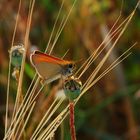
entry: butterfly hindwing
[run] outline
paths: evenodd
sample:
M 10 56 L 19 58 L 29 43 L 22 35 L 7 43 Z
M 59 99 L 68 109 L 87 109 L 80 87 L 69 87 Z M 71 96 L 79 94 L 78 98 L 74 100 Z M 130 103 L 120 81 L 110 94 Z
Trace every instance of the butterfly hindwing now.
M 42 79 L 47 79 L 56 75 L 60 73 L 61 73 L 62 68 L 61 67 L 61 66 L 56 64 L 43 62 L 42 62 L 35 64 L 35 66 L 36 70 L 40 77 L 44 78 Z

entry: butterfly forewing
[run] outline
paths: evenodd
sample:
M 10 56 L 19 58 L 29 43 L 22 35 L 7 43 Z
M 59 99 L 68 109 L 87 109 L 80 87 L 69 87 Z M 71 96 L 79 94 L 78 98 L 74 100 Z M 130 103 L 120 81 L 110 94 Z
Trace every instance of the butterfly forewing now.
M 31 60 L 35 59 L 34 60 L 38 63 L 43 61 L 44 62 L 57 64 L 62 65 L 66 65 L 72 63 L 71 61 L 67 61 L 53 56 L 47 54 L 37 51 L 36 51 L 31 55 L 35 57 Z M 32 62 L 34 63 L 33 60 Z
M 35 51 L 31 56 L 31 61 L 40 77 L 44 79 L 47 79 L 52 78 L 59 74 L 61 74 L 63 75 L 64 73 L 66 76 L 69 71 L 69 66 L 68 68 L 69 64 L 73 63 L 71 61 L 67 61 L 59 58 L 48 55 L 38 51 Z

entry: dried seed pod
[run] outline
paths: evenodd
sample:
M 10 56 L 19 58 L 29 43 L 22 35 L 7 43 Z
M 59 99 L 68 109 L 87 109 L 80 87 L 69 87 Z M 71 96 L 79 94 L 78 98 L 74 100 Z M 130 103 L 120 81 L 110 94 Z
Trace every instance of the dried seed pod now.
M 64 91 L 66 96 L 71 100 L 73 100 L 77 98 L 81 92 L 82 83 L 81 82 L 77 77 L 76 79 L 73 75 L 72 77 L 67 78 L 64 83 Z
M 16 45 L 12 47 L 11 48 L 9 52 L 10 54 L 11 59 L 11 63 L 14 67 L 19 69 L 21 65 L 22 61 L 23 55 L 25 52 L 24 45 L 20 44 L 22 45 Z

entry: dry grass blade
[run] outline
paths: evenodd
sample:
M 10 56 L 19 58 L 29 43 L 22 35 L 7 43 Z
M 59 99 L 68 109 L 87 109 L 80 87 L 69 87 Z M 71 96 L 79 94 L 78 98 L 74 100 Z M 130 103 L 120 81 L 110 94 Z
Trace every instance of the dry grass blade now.
M 126 23 L 129 18 L 130 18 L 131 14 L 114 30 L 116 24 L 117 24 L 121 16 L 121 15 L 119 16 L 114 24 L 106 36 L 103 41 L 96 50 L 96 51 L 91 54 L 90 56 L 85 62 L 79 69 L 76 73 L 75 75 L 81 71 L 81 69 L 82 71 L 78 77 L 79 79 L 83 74 L 89 67 L 92 63 L 101 53 L 106 47 L 115 36 L 116 34 L 117 36 L 118 32 L 120 32 L 122 26 Z M 105 43 L 105 45 L 100 51 L 100 49 Z M 82 70 L 83 67 L 85 68 L 83 69 L 85 70 Z M 90 65 L 87 65 L 88 63 Z M 86 67 L 84 67 L 84 66 L 86 65 Z M 114 31 L 112 32 L 113 29 Z
M 106 36 L 103 41 L 96 50 L 96 51 L 91 54 L 93 55 L 90 55 L 90 56 L 85 62 L 79 69 L 76 73 L 75 75 L 76 75 L 82 70 L 83 72 L 82 68 L 88 63 L 91 64 L 89 63 L 93 60 L 93 56 L 97 56 L 95 55 L 98 54 L 99 55 L 102 51 L 105 47 L 104 48 L 103 47 L 101 51 L 100 49 L 105 43 L 106 45 L 105 46 L 110 43 L 108 42 L 106 43 L 106 41 L 110 40 L 111 42 L 110 38 L 113 39 L 117 33 L 121 30 L 121 28 L 129 18 L 130 18 L 131 14 L 118 26 L 114 31 L 114 29 L 119 20 L 121 16 L 121 13 L 120 15 L 117 19 L 113 26 L 112 27 L 109 31 L 107 35 Z M 79 79 L 81 77 L 83 73 L 82 72 L 79 76 Z M 100 51 L 99 53 L 98 53 L 99 49 Z M 85 71 L 88 69 L 83 70 Z
M 32 104 L 29 106 L 27 106 L 29 107 L 24 110 L 26 111 L 21 114 L 19 115 L 21 116 L 17 117 L 14 121 L 13 119 L 13 124 L 15 125 L 11 125 L 6 134 L 4 138 L 4 140 L 5 140 L 10 137 L 12 137 L 13 134 L 14 136 L 15 130 L 19 129 L 18 128 L 21 124 L 21 123 L 23 120 L 27 112 L 28 111 L 29 111 L 32 105 Z M 17 115 L 17 114 L 16 113 L 16 115 Z
M 98 79 L 101 79 L 104 75 L 110 71 L 116 66 L 129 56 L 131 53 L 128 52 L 136 45 L 136 43 L 128 49 L 114 61 L 103 73 L 98 76 L 95 80 L 90 83 L 92 84 L 87 84 L 85 87 L 84 89 L 83 87 L 83 93 L 85 93 L 88 89 L 89 91 L 89 87 L 90 89 L 93 85 L 93 84 L 98 83 L 96 82 L 100 80 Z M 89 80 L 91 76 L 92 78 L 92 74 L 89 78 Z M 83 94 L 79 95 L 82 96 L 82 95 Z
M 66 24 L 73 9 L 77 0 L 74 0 L 74 1 L 69 11 L 67 16 L 65 17 L 67 18 L 63 18 L 59 28 L 58 29 L 57 33 L 56 34 L 55 39 L 53 43 L 50 51 L 49 54 L 51 54 L 58 39 L 64 28 Z
M 74 74 L 77 75 L 82 70 L 82 68 L 90 62 L 90 63 L 99 50 L 103 45 L 109 36 L 109 35 L 112 36 L 119 28 L 116 29 L 115 31 L 112 32 L 113 29 L 114 29 L 115 25 L 117 24 L 120 18 L 121 15 L 117 18 L 116 22 L 114 24 L 102 42 L 96 50 L 96 51 L 92 53 L 92 55 L 90 55 L 90 57 L 84 62 L 84 64 L 79 68 L 78 71 Z M 111 32 L 112 32 L 112 33 Z M 79 77 L 80 77 L 80 76 Z
M 118 29 L 115 33 L 114 35 L 113 33 L 111 34 L 112 36 L 104 46 L 101 50 L 101 48 L 103 44 L 100 45 L 93 54 L 91 54 L 92 57 L 91 58 L 89 57 L 86 62 L 85 65 L 86 65 L 78 77 L 80 79 L 82 75 L 87 71 L 85 70 L 89 70 L 87 69 L 92 65 L 90 64 L 94 64 L 93 63 L 103 51 L 111 41 L 121 30 L 122 29 Z M 104 43 L 105 42 L 107 38 L 102 42 Z
M 8 74 L 8 78 L 7 89 L 7 93 L 6 106 L 6 110 L 5 123 L 5 136 L 7 132 L 8 122 L 8 116 L 9 102 L 9 95 L 10 85 L 10 81 L 11 67 L 11 57 L 10 55 L 9 64 L 9 68 L 8 72 L 9 70 Z
M 17 109 L 19 105 L 19 99 L 22 89 L 22 83 L 24 71 L 25 62 L 26 56 L 26 52 L 28 43 L 28 39 L 29 35 L 30 27 L 32 16 L 32 15 L 34 4 L 35 1 L 33 0 L 31 6 L 31 11 L 29 13 L 27 25 L 27 28 L 25 38 L 24 45 L 25 43 L 25 54 L 24 52 L 22 61 L 20 74 L 18 86 L 16 100 L 13 113 L 12 120 L 13 122 L 13 119 L 17 110 Z M 19 5 L 19 9 L 20 11 L 21 2 Z
M 21 109 L 19 110 L 18 111 L 15 115 L 15 118 L 14 118 L 8 131 L 9 132 L 10 132 L 12 128 L 12 133 L 14 129 L 15 132 L 16 128 L 20 125 L 19 124 L 25 116 L 34 102 L 37 97 L 46 84 L 47 84 L 49 83 L 44 83 L 44 85 L 42 85 L 38 92 L 37 92 L 35 96 L 32 94 L 29 94 L 32 96 L 29 96 L 27 100 L 23 105 Z M 37 87 L 35 87 L 39 84 L 37 82 L 36 84 L 32 90 L 33 93 L 34 93 Z M 14 123 L 14 127 L 13 125 Z
M 40 132 L 40 131 L 44 126 L 44 122 L 46 119 L 46 118 L 54 107 L 56 103 L 56 102 L 58 99 L 57 97 L 53 102 L 49 108 L 40 122 L 32 135 L 31 139 L 35 139 Z
M 30 108 L 29 112 L 26 118 L 23 126 L 20 124 L 19 125 L 16 130 L 16 132 L 13 138 L 13 134 L 14 132 L 13 130 L 10 136 L 8 136 L 8 139 L 12 138 L 13 139 L 17 139 L 17 140 L 21 138 L 19 137 L 21 137 L 25 127 L 26 126 L 30 116 L 32 112 L 35 105 L 35 101 Z M 21 121 L 20 119 L 20 123 L 22 123 L 22 122 L 24 118 L 24 116 Z M 22 126 L 22 127 L 21 128 L 21 126 Z
M 30 109 L 29 107 L 27 111 L 29 112 L 27 116 L 29 116 L 25 118 L 26 112 L 26 110 L 19 122 L 17 127 L 16 128 L 16 133 L 14 137 L 17 138 L 19 135 L 19 131 L 21 134 L 22 131 L 20 130 L 24 130 L 24 126 L 25 127 L 27 123 L 25 122 L 27 122 L 29 117 L 30 117 L 31 113 L 31 111 L 30 113 L 31 109 L 35 108 L 32 106 L 35 106 L 35 102 L 32 102 L 34 103 L 30 105 Z M 24 124 L 23 126 L 23 121 L 25 121 Z
M 11 68 L 11 56 L 10 54 L 9 63 L 8 77 L 7 90 L 7 94 L 6 98 L 7 96 L 6 103 L 6 109 L 5 124 L 5 133 L 6 135 L 8 124 L 7 125 L 8 120 L 7 122 L 8 116 L 8 110 L 9 106 L 8 105 L 9 101 L 9 97 L 10 83 Z M 19 13 L 21 8 L 21 4 L 22 0 L 20 0 L 19 3 L 18 11 L 17 14 L 15 26 L 12 39 L 11 48 L 13 46 L 16 32 L 17 28 L 18 18 L 19 20 Z
M 58 126 L 54 126 L 55 128 L 56 129 L 53 128 L 51 132 L 50 131 L 49 135 L 45 135 L 43 139 L 44 140 L 46 140 L 51 139 L 57 129 L 60 125 L 65 119 L 68 115 L 69 113 L 69 111 L 66 111 L 68 112 L 64 112 L 66 113 L 64 114 L 62 119 L 61 119 L 57 125 Z
M 46 133 L 48 134 L 52 130 L 53 127 L 55 127 L 59 120 L 61 120 L 61 119 L 66 110 L 66 108 L 65 111 L 62 112 L 62 113 L 60 113 L 60 115 L 59 115 L 51 122 L 51 124 L 47 127 L 47 129 L 44 130 L 43 132 L 40 134 L 40 136 L 38 137 L 38 139 L 42 139 Z M 61 99 L 58 104 L 56 106 L 55 108 L 58 109 L 58 108 L 61 104 L 63 102 L 64 99 Z M 50 117 L 54 114 L 54 112 L 52 112 Z M 47 122 L 43 124 L 46 125 Z M 47 120 L 47 121 L 49 121 Z
M 93 55 L 90 55 L 90 56 L 84 63 L 77 71 L 75 74 L 76 76 L 81 70 L 83 71 L 86 71 L 88 68 L 90 65 L 91 62 L 92 64 L 91 60 L 92 61 L 94 57 L 94 55 L 95 57 L 100 48 L 104 45 L 106 41 L 107 41 L 111 38 L 112 39 L 116 36 L 114 35 L 118 33 L 116 32 L 120 32 L 119 31 L 123 25 L 127 20 L 129 17 L 129 15 L 115 30 L 115 27 L 120 19 L 120 18 L 122 14 L 122 12 L 124 1 L 122 0 L 121 8 L 120 13 L 118 17 L 112 27 L 106 35 L 104 39 L 97 49 L 96 50 L 96 51 L 91 54 Z M 84 70 L 81 69 L 84 68 L 85 65 L 87 65 L 88 67 L 84 69 Z M 81 77 L 83 73 L 81 73 L 78 78 L 80 78 Z M 107 45 L 108 43 L 109 42 L 106 43 Z M 88 65 L 89 63 L 89 66 L 88 66 L 87 63 Z M 102 52 L 101 50 L 100 52 Z
M 23 114 L 20 114 L 21 116 L 15 120 L 17 121 L 13 122 L 15 123 L 13 127 L 12 128 L 8 130 L 7 134 L 4 139 L 9 138 L 11 136 L 12 138 L 12 134 L 13 136 L 15 132 L 21 124 L 21 123 L 24 119 L 24 118 L 27 113 L 27 111 L 29 111 L 31 109 L 32 103 L 29 107 L 28 105 L 28 109 L 27 107 L 24 113 L 23 111 Z
M 13 121 L 12 121 L 10 126 L 9 129 L 9 131 L 16 120 L 17 119 L 21 117 L 23 114 L 24 112 L 25 114 L 24 110 L 25 111 L 27 103 L 30 98 L 28 98 L 28 95 L 32 87 L 34 81 L 36 77 L 34 75 L 34 78 L 31 83 L 28 89 L 24 98 L 17 111 L 14 118 L 13 117 Z M 18 115 L 18 118 L 17 117 Z
M 103 77 L 115 67 L 119 64 L 131 54 L 132 53 L 128 53 L 127 55 L 118 62 L 114 64 L 111 68 L 106 70 L 96 79 L 89 85 L 88 86 L 88 87 L 83 90 L 83 94 L 88 90 L 94 85 Z M 81 95 L 82 97 L 82 94 Z
M 24 117 L 30 107 L 31 104 L 29 104 L 30 100 L 34 97 L 33 96 L 32 92 L 27 99 L 28 100 L 23 100 L 26 102 L 22 102 L 22 103 L 19 108 L 14 117 L 12 122 L 11 123 L 9 128 L 8 131 L 9 133 L 11 130 L 11 129 L 15 129 L 18 125 L 18 124 L 23 117 L 23 115 Z M 33 93 L 34 93 L 36 89 L 39 82 L 40 81 L 37 81 L 34 86 L 32 90 Z M 14 124 L 14 128 L 13 127 Z
M 48 122 L 52 116 L 63 102 L 65 100 L 63 99 L 59 100 L 59 101 L 56 105 L 52 110 L 50 114 L 49 114 L 47 118 L 42 125 L 38 130 L 37 135 L 36 133 L 35 137 L 31 138 L 31 140 L 35 140 L 36 139 L 38 134 L 43 130 L 43 128 Z M 47 115 L 47 114 L 46 113 L 46 115 Z
M 11 57 L 10 55 L 9 64 L 8 77 L 7 89 L 7 93 L 6 106 L 6 110 L 5 123 L 5 136 L 7 132 L 8 122 L 8 117 L 9 103 L 9 95 L 10 85 L 10 81 L 11 67 Z
M 85 88 L 83 89 L 80 95 L 76 100 L 75 102 L 76 104 L 83 95 L 84 94 L 94 85 L 103 77 L 108 73 L 119 64 L 128 57 L 131 53 L 129 53 L 123 57 L 120 61 L 117 61 L 121 58 L 119 58 L 113 62 L 115 64 L 111 64 L 109 68 L 108 68 L 99 76 L 89 85 Z
M 35 106 L 35 103 L 37 102 L 34 102 L 31 108 L 30 109 L 30 110 L 26 119 L 24 123 L 24 125 L 20 131 L 20 134 L 18 134 L 17 140 L 21 140 L 20 139 L 25 128 L 27 124 L 27 122 L 28 122 L 32 112 Z
M 61 58 L 61 59 L 65 59 L 64 58 L 68 53 L 70 49 L 69 48 Z
M 95 77 L 98 73 L 101 68 L 108 58 L 115 46 L 122 35 L 126 29 L 132 18 L 134 14 L 136 9 L 134 9 L 134 10 L 130 15 L 129 19 L 128 20 L 124 26 L 124 27 L 120 33 L 115 41 L 112 46 L 108 51 L 102 60 L 98 65 L 93 72 L 91 77 L 93 78 L 90 78 L 90 81 L 88 78 L 87 83 L 88 84 L 90 84 Z M 84 89 L 84 86 L 83 87 Z
M 45 132 L 47 133 L 43 135 L 45 136 L 41 139 L 39 137 L 38 140 L 46 140 L 51 139 L 57 129 L 60 125 L 65 119 L 69 113 L 69 105 L 67 105 L 65 109 L 56 117 L 55 121 L 50 124 L 51 127 L 48 129 L 48 127 L 45 131 L 44 129 L 44 132 L 48 130 L 50 132 Z M 57 118 L 63 118 L 59 120 L 59 121 L 58 123 Z
M 9 135 L 12 135 L 14 133 L 17 128 L 18 130 L 18 128 L 21 124 L 21 123 L 24 119 L 24 118 L 27 113 L 27 111 L 29 111 L 32 105 L 31 103 L 24 111 L 25 112 L 23 112 L 18 115 L 20 116 L 15 119 L 15 121 L 14 119 L 12 123 L 15 125 L 11 125 L 9 129 L 8 130 L 7 135 L 6 133 L 5 140 L 8 136 L 9 138 Z M 17 114 L 16 113 L 16 115 L 17 115 Z M 12 134 L 11 134 L 11 133 L 12 133 Z
M 15 113 L 19 107 L 19 98 L 22 91 L 22 86 L 24 71 L 25 64 L 26 54 L 27 50 L 28 42 L 29 35 L 31 22 L 33 10 L 35 0 L 32 0 L 31 3 L 31 7 L 29 8 L 31 8 L 29 12 L 27 23 L 27 25 L 25 37 L 24 41 L 25 53 L 23 55 L 21 67 L 20 73 L 18 86 L 17 90 L 17 94 L 15 104 L 13 115 L 14 117 Z
M 45 52 L 46 53 L 48 49 L 48 47 L 49 47 L 54 33 L 56 26 L 57 23 L 62 10 L 64 3 L 65 0 L 63 0 L 61 4 L 60 8 L 55 21 L 51 34 L 49 38 L 49 40 L 46 47 Z M 61 25 L 60 24 L 60 26 L 61 26 Z

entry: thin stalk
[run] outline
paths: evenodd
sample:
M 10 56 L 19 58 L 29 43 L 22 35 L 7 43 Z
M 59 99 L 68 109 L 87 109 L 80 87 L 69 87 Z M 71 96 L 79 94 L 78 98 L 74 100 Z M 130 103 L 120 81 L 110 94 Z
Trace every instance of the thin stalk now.
M 36 138 L 37 136 L 40 132 L 44 126 L 45 123 L 44 123 L 47 117 L 51 111 L 55 106 L 55 104 L 58 99 L 59 98 L 56 98 L 51 105 L 47 111 L 38 125 L 33 134 L 31 138 L 31 140 Z
M 121 14 L 117 19 L 117 20 L 107 34 L 103 41 L 96 50 L 96 51 L 91 54 L 90 56 L 85 62 L 79 69 L 76 73 L 75 76 L 78 72 L 79 73 L 80 70 L 88 63 L 89 63 L 89 61 L 93 60 L 94 62 L 95 58 L 94 57 L 98 57 L 95 55 L 98 54 L 98 55 L 104 50 L 103 49 L 105 49 L 106 45 L 110 43 L 108 42 L 106 43 L 107 40 L 111 41 L 110 40 L 110 38 L 113 39 L 117 33 L 122 29 L 120 28 L 124 25 L 122 24 L 125 24 L 125 21 L 126 23 L 129 18 L 130 18 L 131 14 L 116 28 L 112 33 L 112 31 L 115 27 L 115 26 L 118 22 L 120 18 Z M 101 49 L 103 50 L 99 50 L 101 51 L 98 50 L 103 46 L 103 44 L 105 44 L 104 48 Z M 83 74 L 82 72 L 79 76 L 79 79 Z M 88 69 L 85 67 L 84 70 L 85 71 Z M 90 66 L 89 64 L 88 68 Z M 98 53 L 98 51 L 100 52 Z M 94 60 L 92 59 L 94 58 Z
M 75 129 L 74 116 L 74 103 L 72 102 L 69 103 L 70 117 L 70 123 L 69 121 L 70 125 L 70 130 L 71 136 L 71 140 L 76 140 L 76 133 Z
M 123 8 L 123 4 L 124 2 L 122 1 L 122 4 L 121 4 L 121 10 L 120 10 L 120 13 L 114 24 L 113 25 L 107 34 L 106 37 L 104 39 L 101 44 L 99 45 L 99 47 L 98 47 L 96 53 L 100 47 L 101 48 L 101 46 L 106 42 L 106 40 L 108 40 L 109 36 L 112 36 L 116 31 L 119 30 L 119 28 L 121 28 L 122 25 L 125 23 L 126 20 L 127 20 L 127 18 L 129 18 L 129 16 L 127 17 L 116 29 L 114 30 L 115 27 L 117 24 L 122 14 L 122 8 Z M 81 69 L 85 66 L 88 61 L 92 57 L 92 55 L 94 55 L 94 53 L 92 55 L 90 55 L 90 57 L 85 62 L 78 70 L 75 75 L 77 75 Z M 114 30 L 114 31 L 113 30 Z
M 85 67 L 82 71 L 78 77 L 80 80 L 80 78 L 86 71 L 91 65 L 92 63 L 93 65 L 93 63 L 103 51 L 112 40 L 121 30 L 122 29 L 117 30 L 115 34 L 109 39 L 111 40 L 108 40 L 108 41 L 100 51 L 101 45 L 99 46 L 93 54 L 93 56 L 91 55 L 92 56 L 90 60 L 87 62 Z M 106 41 L 106 40 L 105 39 L 105 41 Z
M 8 78 L 7 89 L 7 93 L 6 106 L 6 110 L 5 123 L 5 135 L 6 135 L 8 124 L 8 116 L 9 102 L 9 95 L 10 85 L 10 81 L 11 67 L 11 54 L 10 56 L 9 64 L 9 68 L 8 72 L 9 70 L 8 74 Z
M 106 61 L 109 56 L 117 43 L 120 38 L 126 29 L 132 18 L 134 14 L 135 9 L 130 15 L 131 15 L 127 22 L 126 23 L 124 27 L 120 33 L 115 41 L 112 46 L 108 51 L 102 60 L 95 69 L 93 73 L 92 77 L 88 82 L 88 84 L 93 80 L 98 73 L 101 68 Z
M 58 30 L 53 44 L 49 53 L 50 54 L 51 54 L 58 39 L 66 24 L 73 9 L 77 0 L 74 0 L 74 1 L 71 8 L 70 9 L 68 15 L 67 15 L 65 20 L 63 23 L 63 19 L 60 25 L 62 24 L 62 28 L 61 25 Z
M 26 126 L 26 122 L 28 118 L 29 116 L 30 118 L 29 114 L 30 116 L 30 114 L 29 112 L 27 116 L 28 116 L 28 117 L 24 118 L 26 114 L 27 113 L 25 113 L 20 120 L 20 121 L 16 129 L 16 132 L 14 137 L 17 138 L 18 135 L 19 137 L 19 131 L 21 134 L 22 131 L 21 130 Z M 35 104 L 35 102 L 30 106 L 29 111 L 30 112 L 30 110 Z M 23 122 L 24 120 L 24 124 L 23 126 Z
M 50 115 L 49 115 L 47 119 L 44 123 L 44 125 L 47 124 L 48 121 L 54 113 L 62 103 L 64 100 L 64 98 L 62 98 L 54 108 Z M 51 125 L 49 125 L 46 130 L 47 131 L 45 131 L 41 134 L 39 138 L 42 138 L 45 134 L 50 128 L 51 127 L 53 126 Z M 58 118 L 54 119 L 55 120 L 51 123 L 55 124 L 56 123 L 56 119 L 57 121 L 61 119 L 61 117 L 56 117 Z M 35 140 L 34 138 L 33 140 Z
M 56 25 L 58 21 L 60 14 L 61 14 L 64 3 L 65 0 L 63 0 L 60 7 L 59 11 L 57 15 L 57 17 L 54 24 L 51 34 L 49 38 L 49 40 L 46 47 L 45 52 L 46 53 L 48 49 L 48 48 L 50 45 L 54 32 L 54 31 L 56 27 Z
M 65 112 L 66 109 L 62 111 L 65 111 L 63 112 L 63 116 L 61 120 L 60 119 L 58 123 L 57 120 L 55 125 L 54 125 L 50 131 L 51 132 L 45 135 L 44 136 L 42 139 L 36 139 L 39 140 L 47 140 L 51 138 L 54 134 L 57 129 L 60 125 L 65 119 L 68 115 L 69 113 L 69 111 Z M 61 113 L 60 116 L 61 118 Z M 67 108 L 68 110 L 68 107 Z M 64 115 L 64 113 L 65 113 L 65 114 Z M 56 126 L 56 124 L 57 124 L 57 125 Z
M 14 110 L 13 115 L 15 115 L 15 113 L 19 107 L 19 98 L 22 91 L 22 85 L 24 72 L 25 62 L 27 49 L 28 43 L 29 34 L 31 22 L 33 10 L 34 6 L 35 0 L 30 1 L 32 2 L 31 6 L 31 10 L 30 10 L 27 22 L 27 26 L 26 31 L 24 42 L 25 49 L 25 53 L 23 53 L 23 57 L 22 61 L 20 74 L 18 86 L 16 100 Z
M 35 101 L 32 106 L 26 119 L 23 127 L 22 128 L 18 137 L 17 140 L 20 140 L 20 136 L 21 137 L 24 130 L 26 126 L 28 121 L 29 121 L 29 117 L 30 117 L 33 110 L 35 106 L 35 102 L 36 103 Z
M 119 64 L 131 54 L 130 52 L 129 54 L 128 54 L 122 59 L 118 62 L 114 64 L 111 68 L 106 70 L 97 78 L 89 85 L 88 84 L 88 88 L 87 86 L 83 91 L 83 94 L 80 95 L 82 96 L 86 91 L 87 93 L 87 89 L 88 90 L 94 85 L 103 77 L 115 67 Z
M 33 0 L 31 6 L 31 11 L 29 13 L 27 24 L 27 28 L 24 42 L 25 48 L 25 54 L 24 52 L 22 61 L 20 74 L 18 86 L 16 100 L 14 108 L 12 120 L 13 120 L 14 115 L 15 117 L 15 112 L 16 112 L 19 106 L 19 99 L 22 89 L 22 83 L 24 71 L 25 62 L 26 56 L 27 47 L 28 43 L 29 33 L 30 29 L 31 21 L 33 10 L 35 0 Z
M 9 102 L 9 95 L 10 85 L 10 81 L 11 67 L 11 55 L 10 53 L 9 67 L 9 68 L 8 72 L 9 70 L 8 75 L 7 92 L 7 94 L 6 98 L 7 96 L 6 103 L 6 109 L 5 124 L 5 135 L 6 135 L 8 124 L 7 125 L 8 119 L 8 112 L 9 104 L 8 106 Z M 17 24 L 19 19 L 19 13 L 21 8 L 21 4 L 22 0 L 19 1 L 18 13 L 17 14 L 15 26 L 12 38 L 11 48 L 13 46 L 16 32 L 17 28 Z

